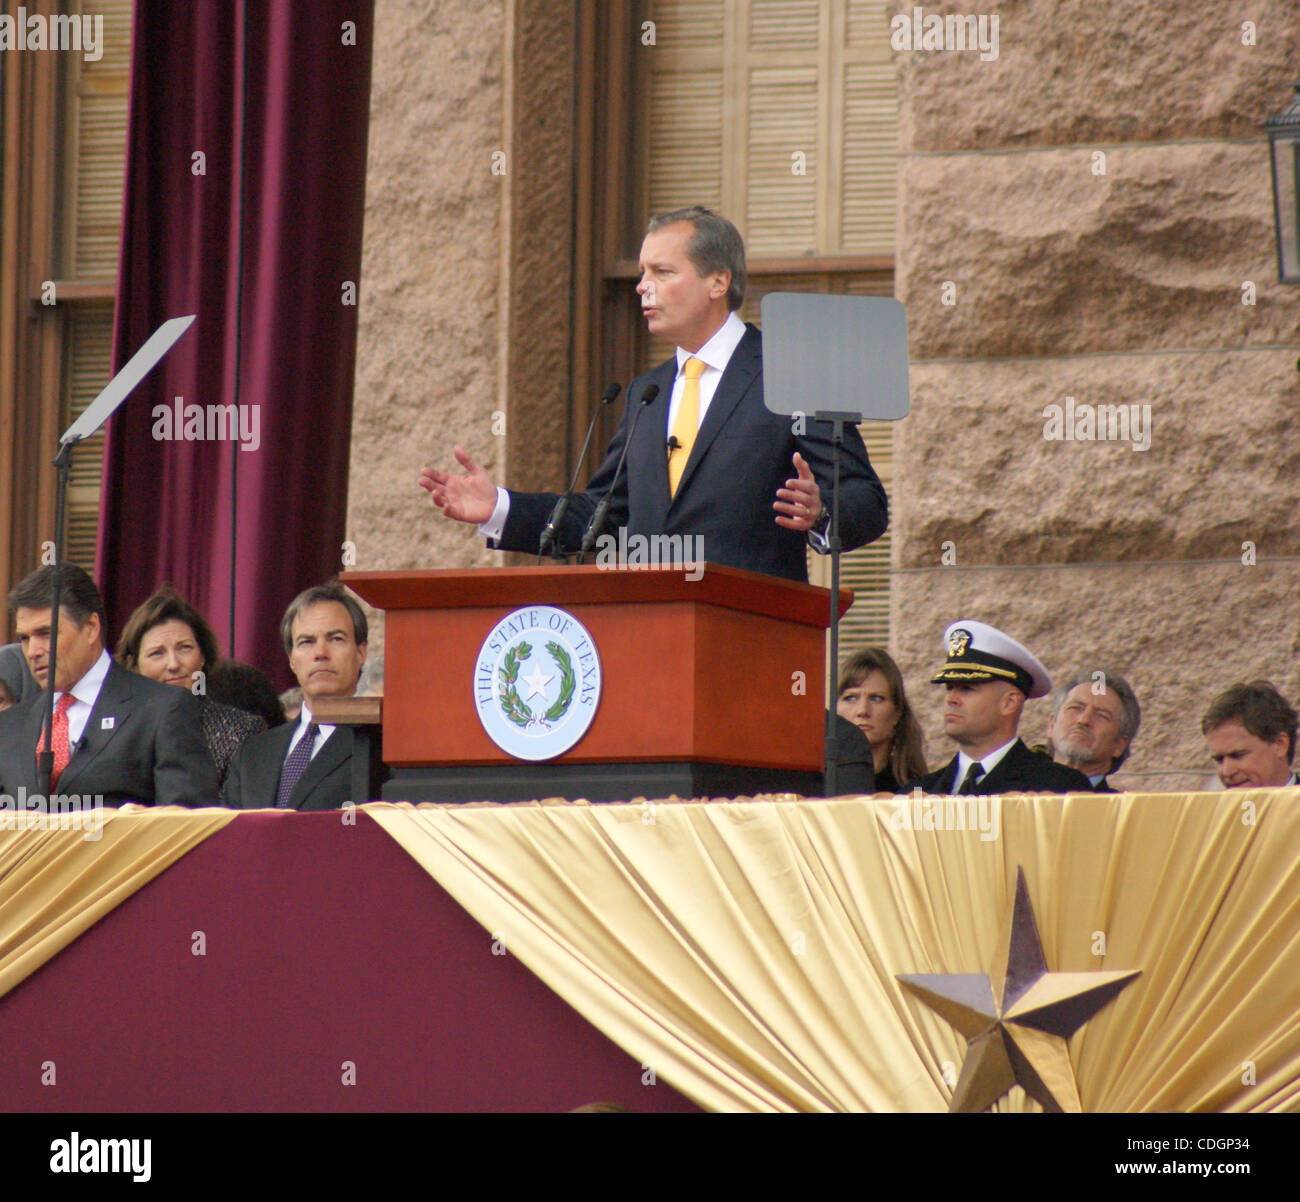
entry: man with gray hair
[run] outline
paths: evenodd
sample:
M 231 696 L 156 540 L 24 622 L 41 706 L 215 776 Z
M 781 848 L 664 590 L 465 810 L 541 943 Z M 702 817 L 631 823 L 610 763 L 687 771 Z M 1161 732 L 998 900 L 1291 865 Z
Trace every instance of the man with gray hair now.
M 604 460 L 584 491 L 573 496 L 554 534 L 556 552 L 576 552 L 603 497 L 611 496 L 607 528 L 627 530 L 627 546 L 695 546 L 703 560 L 805 581 L 807 546 L 825 552 L 832 470 L 832 428 L 830 423 L 778 416 L 764 406 L 762 345 L 759 331 L 738 317 L 745 286 L 744 243 L 732 222 L 698 205 L 652 218 L 641 249 L 637 293 L 650 335 L 676 345 L 675 356 L 629 385 L 624 415 Z M 418 482 L 448 518 L 477 525 L 493 548 L 535 553 L 559 498 L 556 494 L 514 492 L 499 487 L 462 447 L 453 450 L 464 475 L 425 467 Z M 886 496 L 855 426 L 845 430 L 840 459 L 840 537 L 845 552 L 866 544 L 882 534 L 887 524 Z M 824 407 L 832 398 L 808 397 L 808 411 Z
M 1079 671 L 1067 676 L 1057 691 L 1048 731 L 1049 746 L 1056 762 L 1076 768 L 1089 777 L 1096 793 L 1117 793 L 1106 779 L 1108 773 L 1117 771 L 1127 758 L 1140 724 L 1140 707 L 1134 690 L 1122 676 L 1105 668 L 1098 667 Z

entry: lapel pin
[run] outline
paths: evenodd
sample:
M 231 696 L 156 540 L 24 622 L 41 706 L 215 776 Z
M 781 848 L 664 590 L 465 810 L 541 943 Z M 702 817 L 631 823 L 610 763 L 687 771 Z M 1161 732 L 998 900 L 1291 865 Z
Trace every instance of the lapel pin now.
M 101 730 L 112 730 L 115 726 L 115 716 L 106 716 L 101 719 Z

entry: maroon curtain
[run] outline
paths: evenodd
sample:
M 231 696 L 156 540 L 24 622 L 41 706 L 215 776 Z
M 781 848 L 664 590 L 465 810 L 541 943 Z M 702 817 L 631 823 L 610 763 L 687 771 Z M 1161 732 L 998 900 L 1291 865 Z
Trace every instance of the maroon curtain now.
M 279 617 L 294 594 L 339 572 L 345 522 L 371 59 L 373 0 L 135 0 L 123 226 L 114 335 L 114 371 L 168 318 L 195 312 L 198 321 L 108 423 L 97 570 L 115 637 L 128 613 L 166 580 L 206 613 L 225 648 L 233 616 L 233 654 L 268 670 L 282 687 L 291 682 L 278 636 Z

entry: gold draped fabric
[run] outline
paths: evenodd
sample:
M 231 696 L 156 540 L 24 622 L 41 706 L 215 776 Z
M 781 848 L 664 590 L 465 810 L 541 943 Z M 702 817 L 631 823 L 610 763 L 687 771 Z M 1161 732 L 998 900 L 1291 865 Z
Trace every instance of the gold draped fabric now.
M 0 997 L 7 993 L 107 913 L 236 816 L 233 810 L 127 806 L 79 815 L 0 814 Z
M 377 803 L 364 807 L 487 931 L 558 994 L 650 1070 L 706 1108 L 721 1110 L 946 1110 L 966 1048 L 951 1027 L 898 986 L 898 973 L 987 973 L 1010 912 L 1018 866 L 1024 869 L 1049 972 L 1140 969 L 1141 976 L 1070 1039 L 1069 1051 L 1084 1111 L 1300 1110 L 1300 790 L 1177 795 L 984 798 L 987 829 L 926 829 L 937 823 L 976 825 L 976 811 L 918 809 L 913 799 L 864 799 L 448 806 Z M 1003 1110 L 1038 1109 L 1017 1086 L 996 1105 Z

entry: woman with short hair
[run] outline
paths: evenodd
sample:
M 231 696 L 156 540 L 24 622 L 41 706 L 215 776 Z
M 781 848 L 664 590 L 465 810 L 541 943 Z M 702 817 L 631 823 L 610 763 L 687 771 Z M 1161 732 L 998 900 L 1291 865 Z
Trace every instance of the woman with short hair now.
M 211 700 L 207 695 L 207 673 L 217 666 L 220 657 L 216 637 L 205 618 L 167 584 L 130 614 L 116 648 L 116 658 L 123 667 L 159 682 L 189 689 L 197 696 L 203 708 L 203 732 L 221 784 L 224 780 L 230 764 L 243 739 L 267 728 L 264 719 L 243 710 Z

